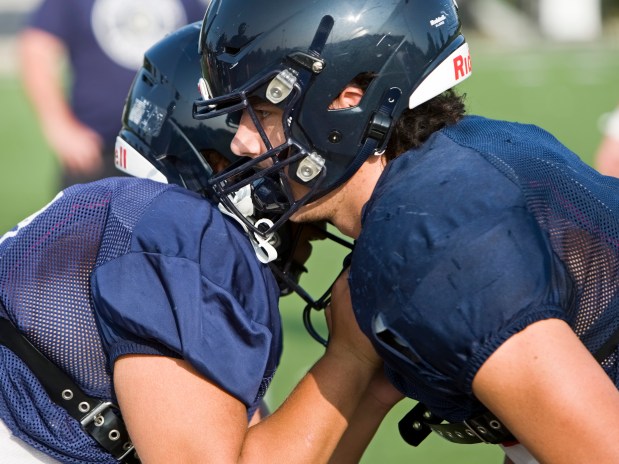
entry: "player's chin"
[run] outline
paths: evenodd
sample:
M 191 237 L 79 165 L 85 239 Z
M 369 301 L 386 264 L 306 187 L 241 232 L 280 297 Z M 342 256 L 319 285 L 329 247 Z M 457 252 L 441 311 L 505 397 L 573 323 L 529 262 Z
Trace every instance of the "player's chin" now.
M 290 220 L 296 223 L 303 223 L 312 222 L 317 220 L 314 210 L 311 204 L 307 205 L 303 205 L 291 215 Z
M 309 221 L 305 219 L 305 215 L 301 209 L 299 209 L 292 214 L 289 219 L 291 222 L 298 223 L 309 222 Z
M 321 221 L 329 219 L 325 213 L 326 211 L 326 204 L 328 204 L 329 195 L 303 204 L 297 208 L 295 212 L 291 215 L 290 220 L 297 223 Z M 309 193 L 309 189 L 305 186 L 301 186 L 295 182 L 290 182 L 290 185 L 294 199 L 297 201 L 301 199 Z

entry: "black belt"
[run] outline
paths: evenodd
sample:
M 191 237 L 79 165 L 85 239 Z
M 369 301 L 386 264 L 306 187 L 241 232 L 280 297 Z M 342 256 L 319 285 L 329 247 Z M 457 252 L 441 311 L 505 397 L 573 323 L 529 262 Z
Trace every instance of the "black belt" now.
M 8 348 L 24 362 L 39 381 L 53 402 L 61 406 L 74 418 L 79 421 L 84 431 L 94 438 L 104 449 L 120 462 L 128 464 L 140 464 L 139 459 L 130 440 L 126 427 L 120 415 L 115 412 L 117 408 L 113 403 L 105 401 L 86 395 L 67 374 L 55 365 L 25 338 L 13 324 L 10 320 L 0 317 L 0 343 Z M 0 308 L 3 308 L 1 301 Z
M 419 403 L 401 419 L 398 425 L 400 434 L 407 443 L 413 446 L 417 446 L 433 431 L 447 440 L 455 443 L 466 444 L 484 443 L 497 444 L 516 441 L 516 439 L 492 413 L 488 412 L 461 423 L 443 423 L 442 419 L 432 414 L 423 403 Z
M 440 418 L 432 414 L 425 405 L 419 403 L 401 419 L 398 425 L 400 434 L 407 443 L 413 446 L 417 446 L 433 431 L 449 441 L 464 444 L 486 443 L 497 444 L 518 441 L 490 411 L 461 423 L 446 423 Z M 616 350 L 619 343 L 619 328 L 609 338 L 592 356 L 600 363 Z

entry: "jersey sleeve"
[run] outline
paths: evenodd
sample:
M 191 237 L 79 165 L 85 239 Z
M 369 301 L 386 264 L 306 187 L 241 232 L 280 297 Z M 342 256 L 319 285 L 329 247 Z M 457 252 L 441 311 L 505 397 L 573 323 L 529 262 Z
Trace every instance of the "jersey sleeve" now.
M 272 277 L 257 261 L 248 242 L 237 229 L 207 207 L 208 203 L 202 199 L 188 202 L 181 195 L 173 193 L 161 196 L 134 232 L 132 251 L 99 267 L 92 280 L 93 291 L 102 337 L 112 365 L 119 356 L 132 353 L 148 353 L 177 356 L 187 360 L 204 376 L 249 406 L 255 401 L 279 339 L 279 316 L 277 310 L 277 287 Z M 194 221 L 186 217 L 206 218 Z

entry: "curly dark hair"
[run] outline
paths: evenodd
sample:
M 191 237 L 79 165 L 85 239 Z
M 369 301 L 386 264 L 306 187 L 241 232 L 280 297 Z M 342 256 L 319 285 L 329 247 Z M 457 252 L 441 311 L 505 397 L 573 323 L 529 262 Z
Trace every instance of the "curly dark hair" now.
M 455 124 L 465 115 L 466 109 L 464 102 L 465 96 L 456 93 L 452 88 L 415 108 L 404 111 L 396 123 L 390 136 L 385 153 L 386 160 L 390 161 L 409 149 L 419 147 L 435 132 L 448 125 Z
M 385 151 L 385 158 L 387 162 L 392 160 L 409 149 L 419 147 L 435 132 L 448 125 L 457 123 L 466 114 L 465 99 L 466 95 L 456 93 L 454 89 L 450 89 L 413 109 L 404 111 L 393 128 Z M 349 84 L 357 87 L 365 91 L 377 74 L 370 72 L 364 72 L 357 75 Z

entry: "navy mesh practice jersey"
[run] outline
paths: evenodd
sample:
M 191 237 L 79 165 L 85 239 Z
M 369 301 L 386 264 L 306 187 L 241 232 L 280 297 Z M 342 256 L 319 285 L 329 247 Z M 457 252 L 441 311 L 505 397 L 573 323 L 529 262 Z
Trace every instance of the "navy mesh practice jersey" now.
M 281 324 L 277 306 L 279 289 L 268 267 L 259 263 L 249 242 L 237 225 L 221 214 L 210 202 L 185 189 L 141 179 L 113 178 L 68 188 L 45 208 L 0 238 L 0 298 L 9 312 L 0 316 L 10 318 L 35 346 L 72 377 L 88 394 L 105 399 L 113 398 L 111 371 L 115 359 L 126 354 L 159 354 L 188 360 L 200 373 L 243 402 L 251 412 L 264 393 L 277 367 L 281 350 Z M 0 345 L 0 417 L 16 435 L 42 451 L 66 462 L 113 462 L 63 409 L 52 404 L 24 364 L 4 347 Z
M 595 354 L 619 327 L 619 180 L 598 174 L 546 132 L 537 127 L 468 116 L 458 123 L 433 134 L 422 147 L 405 153 L 389 163 L 363 213 L 361 233 L 352 256 L 350 287 L 357 320 L 385 359 L 392 382 L 410 397 L 423 401 L 437 416 L 460 422 L 483 410 L 472 394 L 472 380 L 483 363 L 508 338 L 536 321 L 551 318 L 566 320 L 590 351 Z M 616 348 L 603 359 L 602 366 L 615 383 L 619 384 Z

